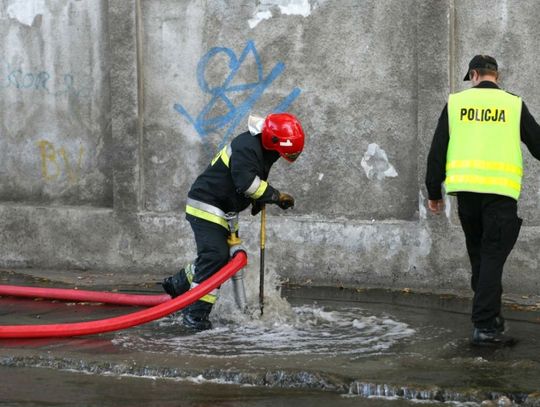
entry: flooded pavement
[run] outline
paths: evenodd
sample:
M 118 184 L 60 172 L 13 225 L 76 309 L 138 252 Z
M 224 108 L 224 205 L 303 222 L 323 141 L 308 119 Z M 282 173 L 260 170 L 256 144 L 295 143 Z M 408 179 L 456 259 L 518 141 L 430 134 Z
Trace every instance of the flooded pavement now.
M 300 389 L 288 389 L 253 386 L 234 386 L 208 381 L 196 377 L 192 380 L 154 379 L 126 376 L 91 375 L 75 372 L 47 369 L 5 368 L 0 367 L 0 375 L 2 382 L 0 405 L 8 405 L 12 407 L 57 406 L 98 406 L 199 407 L 287 407 L 293 404 L 297 407 L 320 407 L 337 406 L 344 407 L 364 405 L 370 407 L 404 407 L 411 404 L 403 400 L 371 399 L 360 399 L 356 397 L 321 391 L 308 391 Z M 427 402 L 426 407 L 437 404 Z
M 214 330 L 198 333 L 185 331 L 176 315 L 123 331 L 81 338 L 29 340 L 0 340 L 0 401 L 15 405 L 124 405 L 177 405 L 276 406 L 293 404 L 297 406 L 338 405 L 379 405 L 400 406 L 415 401 L 436 405 L 442 402 L 464 405 L 478 405 L 485 400 L 494 400 L 493 405 L 504 403 L 504 396 L 519 404 L 540 406 L 540 312 L 534 307 L 507 306 L 504 311 L 510 333 L 520 341 L 513 348 L 487 349 L 471 347 L 468 342 L 471 328 L 468 301 L 457 297 L 376 290 L 358 290 L 323 288 L 283 288 L 282 294 L 268 298 L 262 318 L 255 303 L 252 310 L 243 315 L 235 308 L 225 292 L 212 315 Z M 91 320 L 131 312 L 134 308 L 0 298 L 0 323 L 5 324 Z

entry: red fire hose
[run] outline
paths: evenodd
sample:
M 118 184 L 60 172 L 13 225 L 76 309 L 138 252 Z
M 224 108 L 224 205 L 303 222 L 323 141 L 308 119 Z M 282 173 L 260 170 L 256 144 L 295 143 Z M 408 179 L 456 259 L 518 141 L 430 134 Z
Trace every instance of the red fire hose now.
M 143 306 L 152 306 L 160 304 L 171 299 L 168 294 L 150 295 L 126 294 L 107 292 L 90 291 L 86 290 L 33 287 L 25 286 L 0 285 L 0 296 L 7 296 L 51 299 L 64 300 L 82 302 L 93 302 L 122 305 Z
M 89 335 L 113 331 L 127 328 L 155 320 L 182 309 L 222 284 L 247 264 L 247 257 L 245 252 L 240 250 L 233 257 L 222 269 L 199 285 L 180 296 L 176 298 L 150 308 L 125 315 L 106 319 L 84 322 L 41 325 L 22 325 L 0 326 L 0 338 L 32 338 L 67 337 Z

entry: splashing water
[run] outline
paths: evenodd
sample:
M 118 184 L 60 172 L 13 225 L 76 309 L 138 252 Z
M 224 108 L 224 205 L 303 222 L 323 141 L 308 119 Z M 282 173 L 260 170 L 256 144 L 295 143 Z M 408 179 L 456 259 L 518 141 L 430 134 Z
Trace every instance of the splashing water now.
M 114 342 L 127 348 L 136 348 L 140 350 L 172 353 L 227 357 L 265 355 L 282 355 L 304 354 L 331 355 L 338 354 L 359 355 L 381 353 L 400 341 L 413 335 L 414 331 L 407 324 L 394 320 L 387 316 L 369 315 L 366 311 L 359 308 L 342 308 L 336 309 L 315 305 L 307 305 L 292 307 L 280 294 L 277 275 L 270 270 L 265 276 L 266 295 L 265 299 L 264 316 L 260 315 L 258 304 L 258 276 L 254 273 L 246 273 L 245 283 L 249 309 L 243 313 L 236 307 L 232 287 L 229 282 L 222 286 L 220 297 L 211 315 L 214 329 L 207 331 L 195 333 L 185 330 L 181 325 L 181 315 L 177 314 L 157 322 L 159 329 L 153 328 L 136 336 L 120 333 L 115 337 Z

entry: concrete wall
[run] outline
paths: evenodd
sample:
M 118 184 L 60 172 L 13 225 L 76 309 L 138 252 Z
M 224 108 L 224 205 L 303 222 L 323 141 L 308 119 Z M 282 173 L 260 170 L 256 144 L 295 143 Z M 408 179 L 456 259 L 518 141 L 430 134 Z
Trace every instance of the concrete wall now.
M 108 155 L 111 149 L 108 28 L 107 23 L 107 1 L 77 2 L 11 1 L 0 1 L 0 36 L 1 40 L 0 73 L 0 161 L 0 201 L 40 205 L 64 204 L 112 207 L 112 162 Z
M 534 1 L 388 0 L 267 0 L 263 1 L 129 0 L 0 0 L 0 70 L 0 141 L 2 162 L 0 184 L 0 265 L 4 267 L 57 267 L 165 275 L 194 256 L 191 232 L 182 212 L 188 188 L 219 146 L 246 129 L 247 114 L 287 110 L 300 117 L 308 138 L 305 151 L 294 165 L 279 161 L 272 170 L 270 183 L 298 198 L 295 210 L 285 213 L 271 207 L 268 225 L 267 264 L 284 278 L 299 282 L 454 290 L 468 287 L 468 265 L 454 202 L 449 199 L 445 216 L 427 215 L 424 179 L 427 154 L 436 123 L 449 92 L 466 88 L 462 78 L 469 60 L 475 53 L 490 53 L 500 61 L 503 87 L 523 96 L 533 114 L 540 113 L 540 98 L 533 86 L 540 30 Z M 538 196 L 540 188 L 535 160 L 525 153 L 526 177 L 520 212 L 526 223 L 507 268 L 506 285 L 508 291 L 540 293 L 537 276 L 539 232 Z M 258 242 L 258 219 L 244 213 L 241 228 L 255 268 Z

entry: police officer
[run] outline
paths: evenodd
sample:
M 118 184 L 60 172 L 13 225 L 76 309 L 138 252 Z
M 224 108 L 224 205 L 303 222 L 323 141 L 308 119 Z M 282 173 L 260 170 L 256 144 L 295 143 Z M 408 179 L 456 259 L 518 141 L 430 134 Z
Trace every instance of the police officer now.
M 521 98 L 500 89 L 498 85 L 498 64 L 494 58 L 486 55 L 477 55 L 469 62 L 469 68 L 464 80 L 472 82 L 473 88 L 450 95 L 439 119 L 428 157 L 426 183 L 429 197 L 428 206 L 433 213 L 439 213 L 444 207 L 441 192 L 441 182 L 445 182 L 446 193 L 457 196 L 459 218 L 464 232 L 472 270 L 471 286 L 474 293 L 472 312 L 473 331 L 472 345 L 506 345 L 514 343 L 514 339 L 504 334 L 505 322 L 501 314 L 502 278 L 503 266 L 517 239 L 522 221 L 517 215 L 517 201 L 520 195 L 522 174 L 521 140 L 535 158 L 540 159 L 540 128 Z
M 165 291 L 173 298 L 182 294 L 208 278 L 222 268 L 229 260 L 229 249 L 227 241 L 230 229 L 225 214 L 237 213 L 252 205 L 251 215 L 256 215 L 264 204 L 275 204 L 284 210 L 294 206 L 294 200 L 291 195 L 280 192 L 267 182 L 270 169 L 280 156 L 290 162 L 294 162 L 302 151 L 304 144 L 304 133 L 301 125 L 295 116 L 287 113 L 269 114 L 265 119 L 250 116 L 248 126 L 249 130 L 239 135 L 220 151 L 193 184 L 188 194 L 186 209 L 186 217 L 193 231 L 197 248 L 197 257 L 195 262 L 174 275 L 165 279 L 162 284 Z M 209 315 L 217 297 L 217 289 L 184 309 L 183 318 L 184 325 L 197 330 L 212 329 Z

